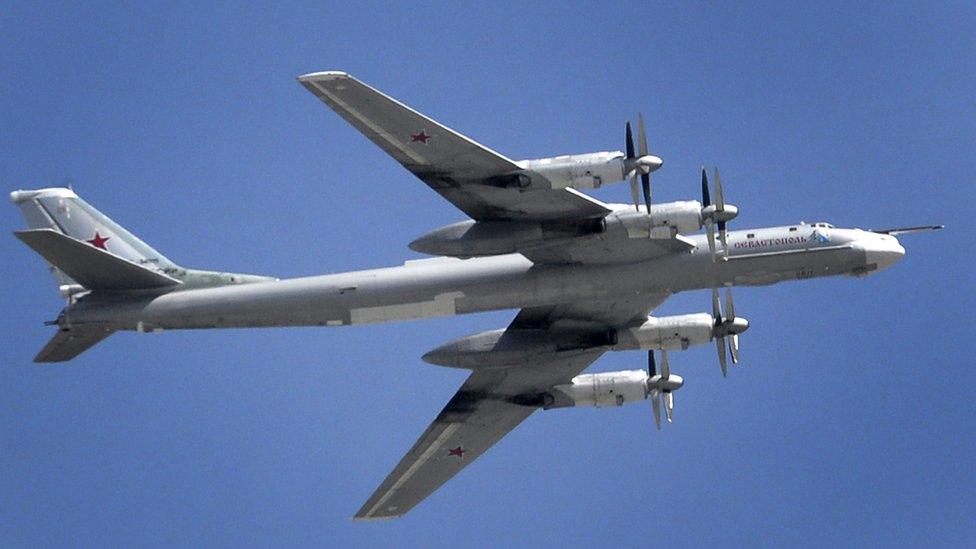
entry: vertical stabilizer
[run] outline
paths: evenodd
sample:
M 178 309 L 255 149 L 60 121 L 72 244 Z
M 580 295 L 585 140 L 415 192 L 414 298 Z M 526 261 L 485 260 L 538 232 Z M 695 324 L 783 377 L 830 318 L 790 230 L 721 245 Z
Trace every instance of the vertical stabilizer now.
M 179 267 L 157 251 L 84 201 L 68 188 L 47 188 L 35 190 L 19 190 L 11 193 L 10 198 L 20 209 L 30 229 L 49 229 L 85 243 L 128 261 L 162 273 L 171 273 Z M 49 262 L 51 272 L 60 285 L 67 286 L 78 284 L 68 274 Z

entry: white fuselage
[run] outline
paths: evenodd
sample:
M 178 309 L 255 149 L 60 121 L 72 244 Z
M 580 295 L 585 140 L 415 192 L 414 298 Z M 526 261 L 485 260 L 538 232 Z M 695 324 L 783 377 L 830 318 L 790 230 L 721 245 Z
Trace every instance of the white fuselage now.
M 704 234 L 690 237 L 696 247 L 688 252 L 637 262 L 590 265 L 533 263 L 518 254 L 466 259 L 443 258 L 409 261 L 403 266 L 259 283 L 148 294 L 139 299 L 92 295 L 83 297 L 65 310 L 60 322 L 70 325 L 97 324 L 114 329 L 142 330 L 282 326 L 335 326 L 364 324 L 547 305 L 585 300 L 626 300 L 647 293 L 666 294 L 725 285 L 766 285 L 782 281 L 843 274 L 861 275 L 888 267 L 905 253 L 894 237 L 860 230 L 800 224 L 795 226 L 729 232 L 729 252 L 726 258 L 712 261 Z

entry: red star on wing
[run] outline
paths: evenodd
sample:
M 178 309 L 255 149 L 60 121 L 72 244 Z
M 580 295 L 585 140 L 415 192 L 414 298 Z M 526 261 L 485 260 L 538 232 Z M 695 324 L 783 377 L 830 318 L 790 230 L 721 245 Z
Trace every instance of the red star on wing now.
M 102 237 L 96 230 L 94 237 L 86 241 L 96 247 L 107 251 L 106 242 L 112 237 Z
M 448 453 L 448 457 L 452 456 L 456 456 L 463 459 L 463 455 L 466 451 L 460 446 L 457 447 L 452 449 L 449 449 Z
M 432 137 L 430 135 L 426 134 L 425 130 L 421 130 L 419 133 L 410 135 L 411 143 L 418 142 L 426 145 L 428 140 Z

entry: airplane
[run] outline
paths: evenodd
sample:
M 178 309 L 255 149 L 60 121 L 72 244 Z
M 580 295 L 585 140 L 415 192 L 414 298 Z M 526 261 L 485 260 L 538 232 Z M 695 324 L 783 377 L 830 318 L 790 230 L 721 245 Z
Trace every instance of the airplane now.
M 520 310 L 507 327 L 471 335 L 435 348 L 421 357 L 432 364 L 470 370 L 470 375 L 418 440 L 358 511 L 354 519 L 394 518 L 407 513 L 537 410 L 584 406 L 611 407 L 650 399 L 655 423 L 673 420 L 674 392 L 683 387 L 683 377 L 671 373 L 669 352 L 714 343 L 722 376 L 739 360 L 739 337 L 750 323 L 735 313 L 731 286 L 766 286 L 780 282 L 840 275 L 863 277 L 891 266 L 905 255 L 897 235 L 940 229 L 942 225 L 873 230 L 835 227 L 824 222 L 729 231 L 739 209 L 726 201 L 717 169 L 711 183 L 703 166 L 701 173 L 701 200 L 653 204 L 650 176 L 664 161 L 650 154 L 642 116 L 638 118 L 636 145 L 629 121 L 625 128 L 625 150 L 514 161 L 437 122 L 341 71 L 302 74 L 297 81 L 346 121 L 470 218 L 429 232 L 410 243 L 410 249 L 437 257 L 407 261 L 401 266 L 283 280 L 270 276 L 187 269 L 174 263 L 64 187 L 13 191 L 9 197 L 20 209 L 29 228 L 14 234 L 47 261 L 67 304 L 52 324 L 58 331 L 34 359 L 38 362 L 69 361 L 120 329 L 153 334 L 164 330 L 290 326 L 346 326 L 512 309 Z M 710 289 L 712 310 L 703 313 L 656 317 L 649 314 L 674 293 Z M 583 374 L 605 352 L 647 350 L 647 369 Z M 632 203 L 606 204 L 579 191 L 629 179 Z

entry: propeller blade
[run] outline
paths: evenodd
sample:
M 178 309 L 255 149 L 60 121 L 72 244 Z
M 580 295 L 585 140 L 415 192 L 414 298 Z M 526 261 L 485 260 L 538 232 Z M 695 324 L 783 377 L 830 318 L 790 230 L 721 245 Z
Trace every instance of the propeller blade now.
M 706 234 L 708 241 L 709 249 L 712 260 L 714 263 L 716 256 L 716 252 L 714 230 L 713 224 L 710 218 L 705 221 L 706 230 Z
M 724 211 L 724 200 L 723 191 L 718 168 L 716 167 L 714 171 L 716 190 L 716 205 L 718 211 Z M 720 225 L 720 229 L 722 229 L 723 225 Z
M 719 293 L 717 288 L 712 288 L 712 302 L 713 318 L 716 324 L 716 326 L 722 322 L 722 313 L 721 306 L 719 298 Z
M 723 375 L 723 377 L 727 377 L 727 357 L 725 347 L 725 337 L 716 338 L 716 343 L 718 352 L 719 360 Z
M 734 320 L 735 317 L 732 294 L 731 288 L 726 288 L 726 319 L 730 321 Z
M 733 334 L 729 340 L 729 346 L 731 354 L 732 364 L 739 364 L 739 349 L 738 334 Z
M 656 369 L 656 365 L 655 358 L 653 350 L 648 350 L 648 369 L 649 377 L 653 377 L 657 374 Z
M 720 239 L 722 245 L 723 255 L 723 259 L 726 259 L 728 255 L 728 243 L 726 225 L 725 221 L 719 221 L 718 224 Z
M 627 159 L 631 159 L 635 158 L 634 149 L 634 145 L 632 132 L 630 120 L 626 124 L 626 149 Z
M 662 355 L 662 379 L 667 381 L 670 377 L 670 371 L 668 358 L 667 351 L 662 349 L 661 353 Z
M 656 389 L 652 394 L 652 408 L 656 426 L 659 431 L 661 427 L 661 419 L 659 405 L 660 407 L 660 394 Z
M 639 113 L 638 118 L 638 155 L 642 157 L 649 155 L 646 133 L 643 118 L 641 113 Z
M 651 209 L 651 193 L 650 174 L 646 173 L 641 173 L 641 181 L 644 199 L 647 210 L 648 215 L 650 215 Z
M 673 418 L 674 398 L 672 391 L 668 391 L 663 393 L 665 411 L 668 423 L 671 423 Z
M 710 199 L 707 176 L 705 166 L 701 166 L 701 176 L 702 198 L 702 203 L 703 207 L 707 207 L 711 204 Z
M 639 210 L 639 205 L 640 203 L 638 191 L 638 183 L 637 185 L 638 178 L 636 170 L 631 175 L 630 185 L 632 197 L 633 202 L 638 212 Z

